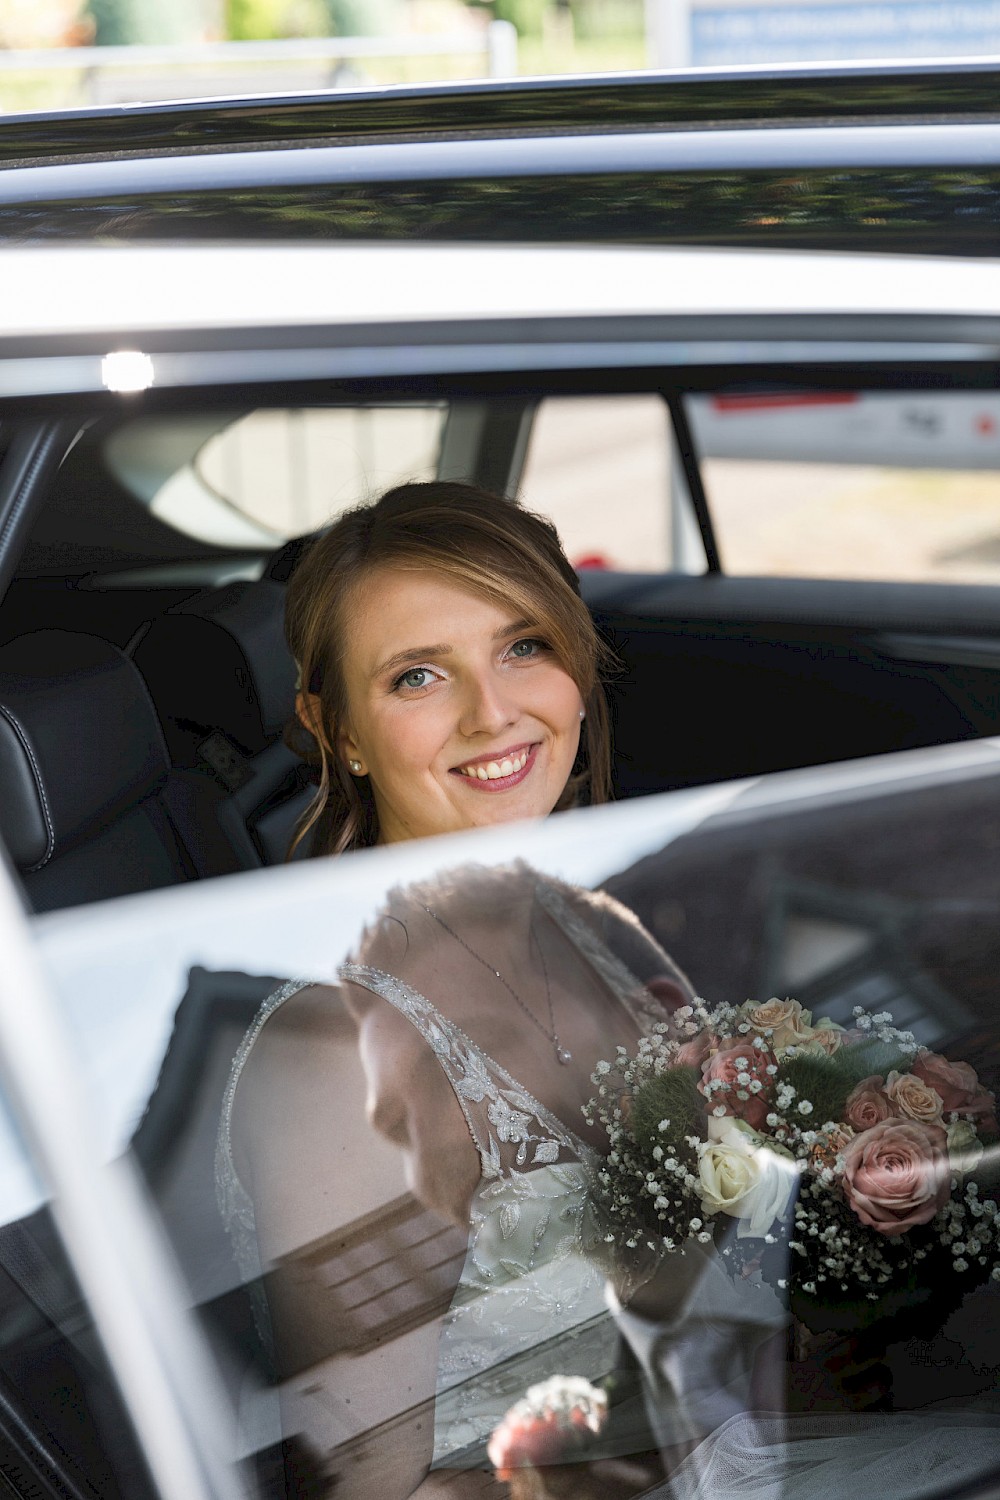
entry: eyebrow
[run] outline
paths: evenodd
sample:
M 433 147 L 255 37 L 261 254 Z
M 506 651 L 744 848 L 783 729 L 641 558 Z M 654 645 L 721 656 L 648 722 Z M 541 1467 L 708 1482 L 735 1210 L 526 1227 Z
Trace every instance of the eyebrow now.
M 454 646 L 442 643 L 433 645 L 407 648 L 389 657 L 379 664 L 372 672 L 373 679 L 402 666 L 431 658 L 447 656 L 453 653 Z M 523 630 L 537 628 L 536 622 L 525 619 L 519 619 L 501 627 L 492 634 L 492 642 L 497 642 L 510 635 L 519 633 Z

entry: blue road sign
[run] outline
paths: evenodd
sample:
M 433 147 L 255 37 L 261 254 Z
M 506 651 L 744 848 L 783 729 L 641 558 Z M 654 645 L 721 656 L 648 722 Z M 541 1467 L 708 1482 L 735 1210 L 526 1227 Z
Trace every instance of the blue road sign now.
M 1000 0 L 866 0 L 847 0 L 843 3 L 791 4 L 778 2 L 770 4 L 692 4 L 690 9 L 689 62 L 695 66 L 782 62 L 1000 54 Z

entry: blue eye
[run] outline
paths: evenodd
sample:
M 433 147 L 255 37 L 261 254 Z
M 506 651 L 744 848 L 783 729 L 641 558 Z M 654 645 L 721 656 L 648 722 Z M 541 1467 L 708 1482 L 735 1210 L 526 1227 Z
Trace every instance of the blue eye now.
M 429 668 L 417 667 L 409 670 L 393 682 L 393 689 L 406 688 L 416 690 L 427 686 L 433 678 Z
M 548 649 L 546 643 L 536 638 L 523 638 L 514 642 L 509 649 L 508 655 L 521 660 L 529 659 Z

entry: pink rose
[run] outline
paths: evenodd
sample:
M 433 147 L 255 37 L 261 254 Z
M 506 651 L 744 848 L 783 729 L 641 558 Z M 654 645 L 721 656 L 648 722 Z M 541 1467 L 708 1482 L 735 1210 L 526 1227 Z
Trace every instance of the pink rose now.
M 844 1041 L 844 1030 L 833 1023 L 822 1021 L 813 1031 L 809 1039 L 795 1045 L 799 1055 L 824 1056 L 830 1057 L 839 1051 Z
M 770 1107 L 769 1098 L 774 1075 L 767 1072 L 768 1066 L 774 1065 L 774 1056 L 770 1048 L 755 1039 L 732 1037 L 717 1042 L 717 1046 L 702 1063 L 702 1081 L 697 1085 L 707 1101 L 710 1112 L 721 1106 L 727 1115 L 733 1115 L 743 1119 L 756 1130 L 763 1128 Z
M 996 1131 L 995 1102 L 993 1095 L 980 1086 L 977 1074 L 971 1065 L 963 1061 L 953 1061 L 927 1050 L 922 1050 L 911 1065 L 912 1073 L 937 1092 L 941 1099 L 945 1115 L 956 1113 L 981 1122 L 985 1130 Z
M 886 1119 L 849 1141 L 843 1151 L 844 1170 L 843 1184 L 848 1203 L 861 1222 L 890 1238 L 899 1235 L 918 1225 L 927 1223 L 950 1198 L 950 1171 L 946 1133 L 940 1126 L 903 1119 Z
M 712 1050 L 718 1046 L 718 1038 L 708 1032 L 703 1031 L 680 1046 L 674 1058 L 674 1066 L 688 1066 L 700 1069 Z
M 900 1116 L 900 1110 L 886 1095 L 882 1075 L 871 1075 L 858 1083 L 845 1101 L 844 1121 L 854 1129 L 863 1132 L 888 1119 Z
M 893 1070 L 886 1076 L 885 1087 L 886 1096 L 896 1107 L 899 1113 L 905 1117 L 926 1123 L 939 1123 L 942 1118 L 942 1100 L 936 1090 L 913 1073 Z
M 958 1112 L 963 1118 L 973 1121 L 981 1133 L 994 1134 L 998 1132 L 995 1095 L 981 1086 L 970 1101 L 961 1107 Z

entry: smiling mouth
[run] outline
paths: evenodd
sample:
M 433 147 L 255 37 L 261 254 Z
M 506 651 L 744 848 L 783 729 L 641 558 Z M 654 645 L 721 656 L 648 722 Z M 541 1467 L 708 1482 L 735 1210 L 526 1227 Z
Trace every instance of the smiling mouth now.
M 516 785 L 526 777 L 532 768 L 539 746 L 537 742 L 530 745 L 513 748 L 491 759 L 480 759 L 453 768 L 451 773 L 461 778 L 473 790 L 501 791 Z

